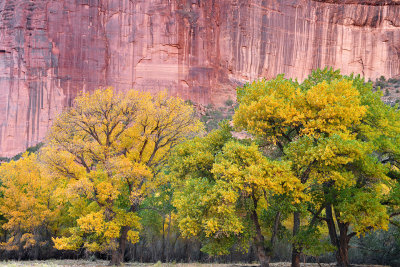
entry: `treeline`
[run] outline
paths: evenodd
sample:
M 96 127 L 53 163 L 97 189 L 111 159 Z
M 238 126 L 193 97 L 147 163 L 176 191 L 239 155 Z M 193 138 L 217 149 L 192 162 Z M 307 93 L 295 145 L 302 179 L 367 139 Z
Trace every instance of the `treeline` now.
M 237 89 L 237 107 L 233 110 L 233 103 L 227 103 L 229 116 L 233 115 L 232 122 L 223 122 L 209 134 L 190 104 L 162 93 L 153 95 L 132 90 L 125 93 L 117 93 L 109 88 L 78 96 L 71 107 L 59 115 L 43 144 L 0 166 L 1 187 L 0 208 L 2 230 L 1 257 L 23 259 L 69 258 L 106 259 L 117 265 L 124 261 L 163 262 L 181 261 L 258 262 L 267 267 L 272 260 L 292 260 L 292 266 L 298 267 L 302 261 L 336 261 L 339 266 L 349 266 L 351 262 L 368 261 L 381 264 L 399 264 L 400 242 L 400 115 L 397 105 L 391 106 L 381 102 L 382 93 L 358 76 L 345 76 L 331 69 L 315 70 L 302 84 L 280 76 L 272 80 L 260 80 Z M 207 128 L 215 128 L 214 122 L 206 117 Z

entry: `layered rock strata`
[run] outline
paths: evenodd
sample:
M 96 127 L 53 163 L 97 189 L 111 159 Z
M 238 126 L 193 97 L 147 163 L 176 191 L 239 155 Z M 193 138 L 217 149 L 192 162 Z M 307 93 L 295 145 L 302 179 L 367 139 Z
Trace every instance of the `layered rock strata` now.
M 234 98 L 235 87 L 249 81 L 262 77 L 271 78 L 280 73 L 284 73 L 289 77 L 303 79 L 312 69 L 328 66 L 339 68 L 345 73 L 355 72 L 372 79 L 381 76 L 392 77 L 400 74 L 400 10 L 399 1 L 381 0 L 372 1 L 338 0 L 317 1 L 305 0 L 38 0 L 1 0 L 0 5 L 0 156 L 11 156 L 43 140 L 56 115 L 65 107 L 71 105 L 73 98 L 81 91 L 90 91 L 99 87 L 112 86 L 118 90 L 133 88 L 155 92 L 162 90 L 202 104 L 220 104 L 229 98 Z

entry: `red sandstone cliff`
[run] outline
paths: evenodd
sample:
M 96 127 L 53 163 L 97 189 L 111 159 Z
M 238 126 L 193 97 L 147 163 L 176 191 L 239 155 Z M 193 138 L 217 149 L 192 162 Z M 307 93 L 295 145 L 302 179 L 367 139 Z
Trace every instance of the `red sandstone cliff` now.
M 262 76 L 270 78 L 279 73 L 285 73 L 290 77 L 304 78 L 314 68 L 329 66 L 342 69 L 344 73 L 356 72 L 373 79 L 382 75 L 388 77 L 400 75 L 400 2 L 396 0 L 319 0 L 146 0 L 0 0 L 0 156 L 11 156 L 40 141 L 44 138 L 53 118 L 82 90 L 87 91 L 102 86 L 112 86 L 119 90 L 133 88 L 152 91 L 167 89 L 171 95 L 176 95 L 202 103 L 221 103 L 229 97 L 233 97 L 235 86 Z

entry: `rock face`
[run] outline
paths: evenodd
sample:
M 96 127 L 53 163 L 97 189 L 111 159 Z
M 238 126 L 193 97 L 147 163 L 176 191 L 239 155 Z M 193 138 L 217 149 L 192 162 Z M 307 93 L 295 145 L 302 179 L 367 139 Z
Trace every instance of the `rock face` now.
M 0 156 L 11 156 L 43 140 L 55 116 L 65 107 L 71 105 L 73 98 L 81 91 L 89 91 L 102 86 L 114 86 L 118 91 L 132 88 L 154 92 L 166 89 L 169 93 L 203 104 L 221 104 L 229 98 L 234 98 L 235 86 L 260 77 L 271 78 L 280 73 L 303 79 L 314 68 L 329 66 L 340 68 L 345 73 L 355 72 L 372 79 L 382 75 L 389 77 L 400 75 L 400 2 L 392 0 L 319 0 L 107 0 L 0 0 Z

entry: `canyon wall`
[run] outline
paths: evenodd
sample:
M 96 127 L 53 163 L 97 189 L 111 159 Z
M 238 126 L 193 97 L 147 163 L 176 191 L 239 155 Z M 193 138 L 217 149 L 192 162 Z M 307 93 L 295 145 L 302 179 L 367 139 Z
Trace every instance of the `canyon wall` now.
M 287 77 L 302 79 L 314 68 L 329 66 L 341 69 L 343 73 L 356 72 L 367 78 L 374 79 L 382 75 L 389 77 L 400 75 L 400 1 L 380 0 L 361 1 L 349 0 L 190 0 L 0 0 L 0 156 L 11 156 L 43 140 L 54 118 L 65 107 L 71 105 L 73 98 L 81 91 L 90 91 L 101 86 L 113 86 L 117 91 L 132 88 L 154 92 L 162 90 L 202 104 L 222 104 L 226 100 L 234 97 L 236 86 L 261 77 L 271 78 L 280 73 L 285 73 Z

